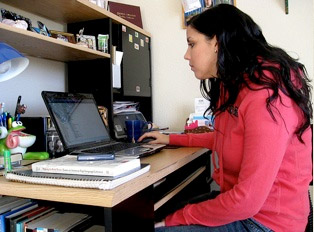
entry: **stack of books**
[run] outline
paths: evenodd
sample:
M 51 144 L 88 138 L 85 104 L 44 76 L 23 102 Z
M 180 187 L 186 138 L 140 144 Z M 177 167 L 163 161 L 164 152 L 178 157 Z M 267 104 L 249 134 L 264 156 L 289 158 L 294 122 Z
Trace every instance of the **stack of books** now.
M 0 197 L 0 232 L 5 232 L 12 231 L 17 232 L 32 231 L 30 232 L 39 231 L 56 231 L 60 232 L 65 231 L 87 231 L 95 227 L 93 217 L 87 214 L 71 212 L 62 212 L 51 206 L 47 206 L 41 205 L 37 202 L 32 200 L 9 196 Z M 103 231 L 105 230 L 103 226 L 95 226 L 100 227 Z
M 124 183 L 149 171 L 150 165 L 140 163 L 140 159 L 127 157 L 117 157 L 113 160 L 82 161 L 77 161 L 77 157 L 72 155 L 67 155 L 55 159 L 42 161 L 32 164 L 32 169 L 27 170 L 13 171 L 6 174 L 5 176 L 7 180 L 22 182 L 26 183 L 41 184 L 56 185 L 70 187 L 90 188 L 94 188 L 106 190 L 114 188 Z

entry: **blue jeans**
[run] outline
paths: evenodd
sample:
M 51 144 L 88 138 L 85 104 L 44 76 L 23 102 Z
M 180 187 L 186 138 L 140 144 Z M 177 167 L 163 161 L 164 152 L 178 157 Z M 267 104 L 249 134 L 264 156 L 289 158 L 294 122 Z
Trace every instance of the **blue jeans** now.
M 181 226 L 165 227 L 160 227 L 155 229 L 155 232 L 271 232 L 272 230 L 264 226 L 258 222 L 253 219 L 247 219 L 240 221 L 236 221 L 232 223 L 221 226 L 213 227 L 209 227 L 198 225 Z

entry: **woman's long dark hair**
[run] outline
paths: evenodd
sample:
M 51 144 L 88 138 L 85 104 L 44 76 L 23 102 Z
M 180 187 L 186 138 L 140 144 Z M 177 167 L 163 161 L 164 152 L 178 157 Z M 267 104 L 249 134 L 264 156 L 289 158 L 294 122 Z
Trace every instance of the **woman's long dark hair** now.
M 291 58 L 283 49 L 269 45 L 264 37 L 260 28 L 252 19 L 252 18 L 235 7 L 227 4 L 220 4 L 209 9 L 194 17 L 188 22 L 188 26 L 192 27 L 210 39 L 216 36 L 218 44 L 217 78 L 212 78 L 201 81 L 201 91 L 204 97 L 210 101 L 210 105 L 207 111 L 212 113 L 217 116 L 234 104 L 241 89 L 245 86 L 253 90 L 269 89 L 271 93 L 266 100 L 266 107 L 272 118 L 276 121 L 272 111 L 272 103 L 279 98 L 279 90 L 292 99 L 300 108 L 304 115 L 304 120 L 299 126 L 295 132 L 299 140 L 303 143 L 302 136 L 303 132 L 308 128 L 311 122 L 312 112 L 310 89 L 309 81 L 305 67 L 295 59 Z M 218 101 L 221 93 L 220 87 L 223 86 L 224 91 L 224 102 L 218 105 Z M 269 77 L 265 75 L 265 71 L 270 72 L 274 77 Z M 248 82 L 258 85 L 258 88 L 253 88 Z M 294 80 L 291 79 L 294 73 Z

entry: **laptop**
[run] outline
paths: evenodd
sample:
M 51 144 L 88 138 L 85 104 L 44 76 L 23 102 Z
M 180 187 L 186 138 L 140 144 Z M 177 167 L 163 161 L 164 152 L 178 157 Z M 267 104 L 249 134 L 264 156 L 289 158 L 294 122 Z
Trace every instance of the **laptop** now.
M 150 144 L 119 142 L 112 139 L 99 112 L 94 98 L 92 94 L 80 93 L 55 92 L 49 91 L 42 91 L 42 97 L 56 129 L 63 144 L 64 148 L 68 150 L 70 154 L 80 155 L 97 154 L 113 154 L 116 156 L 122 156 L 141 157 L 153 154 L 161 150 L 166 145 L 160 144 Z

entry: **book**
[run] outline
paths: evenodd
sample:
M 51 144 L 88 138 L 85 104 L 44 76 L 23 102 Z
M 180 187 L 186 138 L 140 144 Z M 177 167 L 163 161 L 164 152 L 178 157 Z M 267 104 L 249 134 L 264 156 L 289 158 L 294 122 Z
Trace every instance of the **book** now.
M 1 207 L 2 207 L 9 203 L 18 200 L 16 199 L 20 199 L 21 198 L 10 196 L 1 196 L 0 199 L 0 209 L 1 211 Z
M 151 165 L 147 164 L 142 164 L 140 169 L 136 170 L 132 170 L 122 176 L 116 177 L 90 176 L 64 174 L 42 173 L 34 172 L 31 170 L 27 170 L 15 171 L 7 173 L 5 177 L 9 180 L 14 181 L 26 183 L 39 184 L 53 185 L 69 187 L 90 188 L 106 190 L 112 189 L 120 185 L 141 175 L 149 171 Z
M 34 216 L 49 209 L 49 207 L 43 206 L 38 206 L 33 209 L 27 211 L 19 215 L 13 216 L 12 215 L 9 219 L 10 229 L 10 231 L 20 231 L 21 229 L 17 227 L 18 223 L 21 223 Z
M 0 205 L 0 214 L 2 214 L 11 210 L 13 210 L 17 207 L 31 201 L 30 199 L 17 198 L 12 201 L 8 203 L 3 203 L 5 204 Z
M 6 221 L 5 219 L 11 215 L 16 213 L 29 207 L 34 205 L 35 203 L 28 201 L 30 202 L 25 202 L 24 204 L 18 205 L 18 206 L 7 211 L 0 215 L 0 232 L 6 232 Z M 22 202 L 21 200 L 20 202 Z
M 138 6 L 131 5 L 120 3 L 109 1 L 108 2 L 108 11 L 109 11 L 118 16 L 132 23 L 141 28 L 143 28 L 141 14 L 140 7 Z
M 86 232 L 101 232 L 105 231 L 105 227 L 100 225 L 94 225 L 89 228 L 83 231 Z
M 95 176 L 113 176 L 111 177 L 122 175 L 122 174 L 140 167 L 140 161 L 138 158 L 130 157 L 125 157 L 119 156 L 112 160 L 86 161 L 77 161 L 77 156 L 71 155 L 67 155 L 54 159 L 41 161 L 36 163 L 32 164 L 32 168 L 33 172 L 55 173 L 64 174 L 90 175 Z
M 34 202 L 30 202 L 21 206 L 17 209 L 13 211 L 9 212 L 11 213 L 6 213 L 3 221 L 4 225 L 4 230 L 2 231 L 11 231 L 11 219 L 18 217 L 26 212 L 28 212 L 38 207 L 38 203 Z
M 88 217 L 88 215 L 87 214 L 77 213 L 62 213 L 58 212 L 51 215 L 40 220 L 40 217 L 38 221 L 30 222 L 26 231 L 54 231 L 58 232 L 67 231 L 79 222 L 84 219 Z
M 74 232 L 83 231 L 88 228 L 92 226 L 95 222 L 93 221 L 95 221 L 94 217 L 89 215 L 89 216 L 84 218 L 71 226 L 71 227 L 66 230 L 69 232 Z M 105 231 L 104 229 L 103 231 Z
M 59 212 L 52 207 L 47 209 L 39 213 L 34 213 L 36 214 L 27 219 L 22 220 L 22 221 L 17 223 L 16 228 L 16 232 L 25 232 L 27 228 L 29 223 L 36 221 L 41 220 L 45 217 L 48 217 L 50 215 Z
M 28 222 L 25 222 L 23 227 L 25 228 L 22 228 L 24 232 L 33 232 L 33 229 L 29 228 L 31 226 L 40 221 L 44 220 L 44 219 L 49 217 L 59 212 L 56 210 L 54 210 L 37 216 L 32 219 L 27 221 Z
M 37 230 L 38 229 L 32 229 L 32 226 L 37 224 L 37 223 L 46 219 L 59 212 L 60 211 L 54 210 L 53 210 L 46 213 L 45 213 L 36 217 L 31 220 L 28 220 L 28 221 L 24 223 L 24 227 L 23 231 L 26 232 L 33 232 Z

